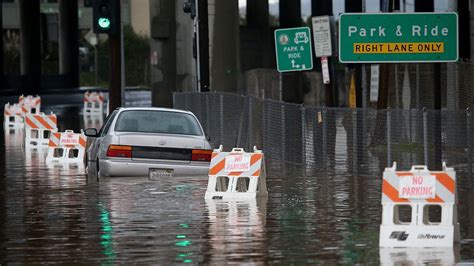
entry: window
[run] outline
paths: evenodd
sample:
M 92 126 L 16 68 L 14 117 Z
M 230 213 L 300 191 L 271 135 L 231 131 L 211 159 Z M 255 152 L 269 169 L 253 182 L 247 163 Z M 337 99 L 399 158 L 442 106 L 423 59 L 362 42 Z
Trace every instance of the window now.
M 166 111 L 132 110 L 122 112 L 118 118 L 116 123 L 115 130 L 119 132 L 132 132 L 157 133 L 191 135 L 203 136 L 203 134 L 198 122 L 193 116 L 185 113 L 172 112 Z
M 119 111 L 115 111 L 107 117 L 104 123 L 104 124 L 100 130 L 98 134 L 101 137 L 105 136 L 108 132 L 113 121 L 118 112 Z

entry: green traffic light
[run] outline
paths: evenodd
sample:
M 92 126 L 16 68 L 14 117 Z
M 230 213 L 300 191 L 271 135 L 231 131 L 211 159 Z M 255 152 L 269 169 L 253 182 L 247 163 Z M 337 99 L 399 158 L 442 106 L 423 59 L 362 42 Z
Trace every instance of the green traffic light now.
M 99 27 L 104 28 L 102 29 L 106 29 L 110 28 L 111 23 L 109 19 L 107 18 L 99 18 L 98 23 Z

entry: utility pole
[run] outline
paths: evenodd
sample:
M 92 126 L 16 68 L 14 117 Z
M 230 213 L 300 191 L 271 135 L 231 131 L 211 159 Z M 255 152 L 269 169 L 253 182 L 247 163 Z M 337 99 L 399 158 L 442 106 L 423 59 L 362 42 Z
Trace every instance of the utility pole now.
M 3 32 L 3 11 L 2 13 L 3 7 L 3 2 L 0 2 L 0 28 L 1 32 L 0 43 L 0 91 L 2 91 L 5 86 L 4 85 L 4 55 Z
M 458 21 L 459 29 L 459 56 L 461 60 L 468 61 L 471 59 L 470 51 L 471 47 L 471 42 L 470 37 L 471 39 L 470 28 L 470 11 L 471 9 L 470 0 L 457 0 L 457 7 L 458 15 L 459 23 Z
M 380 75 L 379 98 L 377 102 L 377 109 L 387 109 L 388 105 L 388 97 L 389 83 L 390 65 L 388 64 L 380 64 L 379 71 Z M 387 13 L 388 12 L 393 12 L 393 6 L 389 0 L 380 0 L 380 7 L 381 12 Z
M 433 170 L 440 170 L 442 163 L 442 158 L 441 125 L 441 112 L 440 114 L 441 106 L 441 63 L 434 63 L 433 92 L 433 108 L 437 111 L 435 114 L 433 124 L 434 157 L 434 159 L 431 166 Z M 415 0 L 415 12 L 434 12 L 434 0 Z M 463 32 L 460 32 L 460 35 L 463 35 Z
M 331 80 L 330 84 L 324 84 L 326 100 L 326 107 L 332 107 L 337 106 L 337 100 L 338 96 L 337 91 L 336 81 L 334 68 L 333 57 L 328 57 L 328 64 L 330 80 Z M 332 0 L 312 0 L 312 8 L 311 12 L 312 16 L 333 16 L 333 10 Z M 320 60 L 315 60 L 316 64 L 320 64 Z
M 122 105 L 122 79 L 121 75 L 122 69 L 121 51 L 122 33 L 120 29 L 109 34 L 109 54 L 110 58 L 109 65 L 109 74 L 110 78 L 109 87 L 109 113 Z M 112 9 L 112 12 L 115 12 L 115 16 L 117 19 L 117 23 L 120 23 L 121 19 L 121 0 L 110 0 L 114 2 L 116 8 Z
M 197 0 L 197 17 L 198 33 L 197 31 L 198 39 L 198 50 L 200 78 L 199 85 L 200 83 L 200 92 L 208 92 L 210 83 L 209 72 L 209 36 L 208 13 L 208 0 Z
M 184 3 L 183 10 L 185 13 L 189 13 L 194 22 L 193 51 L 193 56 L 196 61 L 196 76 L 197 92 L 208 92 L 210 83 L 209 72 L 209 36 L 208 13 L 208 0 L 188 0 Z
M 365 67 L 365 65 L 357 64 L 355 64 L 354 68 L 355 68 L 356 90 L 356 105 L 358 108 L 362 107 L 362 97 L 366 97 L 367 96 L 362 94 L 361 83 L 362 71 L 362 67 Z M 345 12 L 348 13 L 362 13 L 363 11 L 363 1 L 366 1 L 364 0 L 345 0 Z

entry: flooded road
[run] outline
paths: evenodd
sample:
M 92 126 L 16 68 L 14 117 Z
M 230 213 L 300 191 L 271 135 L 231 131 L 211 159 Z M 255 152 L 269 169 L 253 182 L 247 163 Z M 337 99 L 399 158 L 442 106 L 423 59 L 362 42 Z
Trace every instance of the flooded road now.
M 44 162 L 45 151 L 25 151 L 21 134 L 7 134 L 2 129 L 0 137 L 0 263 L 69 263 L 117 264 L 121 263 L 158 264 L 164 265 L 178 263 L 205 264 L 244 263 L 265 264 L 342 264 L 417 263 L 452 264 L 456 262 L 474 262 L 474 193 L 461 189 L 459 210 L 462 242 L 453 249 L 378 249 L 378 238 L 381 215 L 380 193 L 381 177 L 359 178 L 342 175 L 333 175 L 269 177 L 267 183 L 269 194 L 268 199 L 239 202 L 217 200 L 205 201 L 204 196 L 207 184 L 207 177 L 177 178 L 170 180 L 153 181 L 143 178 L 120 178 L 104 179 L 99 182 L 87 178 L 82 167 L 48 167 Z M 71 129 L 77 130 L 85 125 L 81 116 L 58 116 L 60 130 Z

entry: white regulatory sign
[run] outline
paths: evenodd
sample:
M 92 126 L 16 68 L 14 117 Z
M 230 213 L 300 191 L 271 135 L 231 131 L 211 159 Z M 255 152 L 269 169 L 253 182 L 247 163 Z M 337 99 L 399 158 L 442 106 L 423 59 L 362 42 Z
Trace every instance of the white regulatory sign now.
M 402 176 L 399 181 L 399 197 L 406 199 L 431 199 L 435 198 L 436 194 L 436 177 L 427 173 L 420 174 L 415 174 L 411 176 Z
M 378 64 L 375 64 L 371 65 L 371 70 L 370 89 L 370 102 L 376 102 L 378 101 L 379 91 L 379 66 Z
M 65 134 L 61 134 L 60 141 L 60 145 L 75 145 L 79 144 L 79 139 L 80 135 L 79 134 L 75 134 L 67 133 Z
M 316 57 L 324 57 L 331 56 L 332 54 L 331 34 L 330 29 L 330 22 L 328 16 L 319 16 L 317 17 L 312 17 L 313 34 L 314 44 L 314 48 Z
M 228 172 L 242 172 L 249 171 L 250 169 L 250 164 L 251 156 L 245 155 L 230 155 L 226 157 L 225 162 L 225 171 Z

